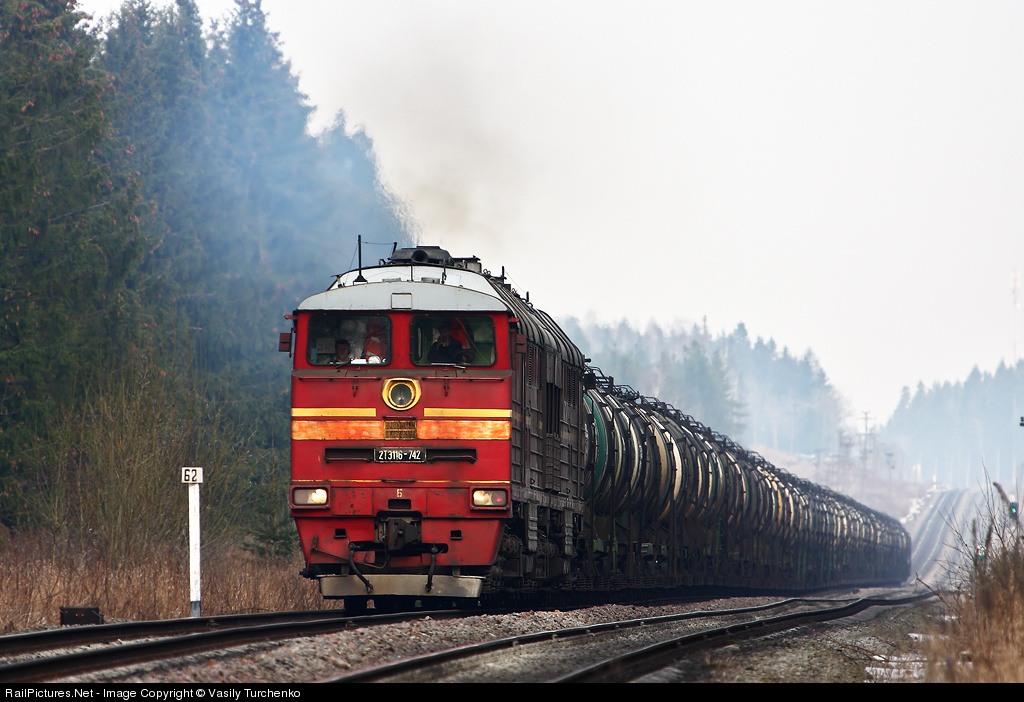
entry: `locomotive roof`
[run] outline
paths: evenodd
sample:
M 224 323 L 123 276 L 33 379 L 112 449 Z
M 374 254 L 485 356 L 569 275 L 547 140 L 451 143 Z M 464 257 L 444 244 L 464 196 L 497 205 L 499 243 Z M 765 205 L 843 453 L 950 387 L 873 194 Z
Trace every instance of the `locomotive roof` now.
M 429 265 L 389 265 L 362 269 L 361 275 L 365 282 L 357 282 L 359 271 L 350 271 L 339 276 L 326 291 L 309 297 L 299 305 L 299 310 L 391 310 L 504 312 L 508 309 L 483 275 L 467 270 L 443 268 Z
M 555 348 L 564 361 L 581 367 L 586 363 L 582 353 L 549 316 L 522 298 L 501 278 L 491 276 L 483 272 L 477 258 L 454 259 L 444 250 L 437 247 L 421 247 L 416 249 L 402 249 L 395 252 L 388 263 L 340 274 L 326 291 L 311 296 L 300 303 L 297 310 L 383 311 L 387 310 L 461 313 L 466 312 L 499 312 L 517 318 L 527 339 L 542 346 Z

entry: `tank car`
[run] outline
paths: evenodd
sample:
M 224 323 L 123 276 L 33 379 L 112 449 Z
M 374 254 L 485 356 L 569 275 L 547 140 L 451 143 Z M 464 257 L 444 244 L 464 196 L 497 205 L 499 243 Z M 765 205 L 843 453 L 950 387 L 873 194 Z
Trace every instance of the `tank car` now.
M 293 355 L 290 504 L 306 560 L 302 575 L 317 580 L 324 598 L 346 598 L 346 607 L 435 597 L 471 601 L 488 595 L 513 597 L 574 592 L 608 597 L 647 590 L 700 586 L 806 591 L 830 586 L 901 582 L 910 574 L 910 538 L 896 521 L 829 490 L 789 475 L 676 409 L 603 377 L 551 318 L 518 294 L 502 275 L 490 275 L 476 257 L 454 258 L 442 248 L 423 247 L 396 250 L 378 265 L 339 275 L 327 290 L 301 301 L 279 348 Z

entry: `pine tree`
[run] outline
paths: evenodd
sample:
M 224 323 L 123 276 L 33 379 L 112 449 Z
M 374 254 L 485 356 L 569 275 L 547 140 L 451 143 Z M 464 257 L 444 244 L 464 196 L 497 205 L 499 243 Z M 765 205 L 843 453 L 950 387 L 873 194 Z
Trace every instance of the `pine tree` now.
M 130 164 L 141 175 L 147 206 L 141 222 L 153 248 L 145 269 L 160 283 L 165 312 L 178 313 L 179 326 L 198 325 L 209 300 L 208 281 L 216 276 L 216 265 L 207 254 L 213 232 L 209 220 L 210 211 L 217 206 L 210 194 L 220 189 L 217 174 L 222 170 L 214 144 L 216 140 L 207 88 L 211 70 L 202 33 L 202 21 L 193 0 L 177 0 L 175 8 L 154 11 L 148 2 L 131 0 L 110 19 L 105 37 L 100 65 L 113 76 L 116 89 L 112 101 L 112 114 L 120 132 L 130 138 L 134 146 Z
M 103 369 L 97 360 L 126 348 L 139 328 L 141 280 L 136 272 L 145 250 L 136 215 L 137 185 L 126 172 L 124 160 L 131 147 L 113 133 L 105 111 L 107 75 L 93 65 L 98 42 L 78 26 L 84 16 L 74 10 L 73 0 L 19 0 L 0 4 L 0 280 L 2 284 L 0 364 L 4 374 L 0 407 L 0 482 L 5 500 L 0 505 L 3 520 L 10 521 L 17 467 L 61 407 Z
M 727 369 L 720 353 L 715 351 L 709 356 L 700 342 L 695 339 L 685 348 L 683 366 L 683 382 L 686 411 L 703 423 L 724 434 L 737 436 L 741 427 L 740 420 L 740 412 L 741 404 L 734 399 Z

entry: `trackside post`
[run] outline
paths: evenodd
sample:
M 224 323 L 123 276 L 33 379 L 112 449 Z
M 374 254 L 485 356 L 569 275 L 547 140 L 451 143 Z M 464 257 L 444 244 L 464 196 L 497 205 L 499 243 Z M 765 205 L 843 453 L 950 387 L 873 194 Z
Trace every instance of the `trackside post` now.
M 203 481 L 203 467 L 182 467 L 182 483 L 187 484 L 189 491 L 189 503 L 188 507 L 189 529 L 190 590 L 191 617 L 201 617 L 200 562 L 201 549 L 200 528 L 200 486 Z

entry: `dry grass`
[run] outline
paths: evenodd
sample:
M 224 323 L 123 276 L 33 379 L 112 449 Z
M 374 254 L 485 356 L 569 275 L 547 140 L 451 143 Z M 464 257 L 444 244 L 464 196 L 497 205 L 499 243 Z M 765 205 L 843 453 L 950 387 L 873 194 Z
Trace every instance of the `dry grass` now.
M 268 450 L 261 450 L 242 427 L 228 419 L 224 399 L 211 399 L 184 361 L 159 366 L 140 355 L 131 358 L 127 366 L 107 375 L 88 399 L 70 408 L 51 426 L 46 439 L 33 450 L 32 486 L 26 493 L 27 511 L 41 536 L 51 543 L 54 552 L 92 551 L 114 568 L 147 559 L 164 544 L 177 543 L 183 533 L 187 494 L 180 481 L 181 466 L 204 466 L 202 495 L 204 544 L 220 548 L 238 542 L 242 517 L 267 506 L 252 505 L 250 485 L 257 476 L 254 467 L 274 465 L 275 459 Z
M 0 526 L 0 634 L 59 624 L 60 606 L 96 606 L 107 620 L 139 620 L 187 616 L 190 610 L 186 542 L 187 493 L 180 481 L 181 466 L 202 466 L 203 611 L 206 615 L 325 607 L 314 583 L 300 577 L 301 557 L 283 498 L 287 472 L 283 458 L 254 434 L 259 422 L 253 413 L 231 412 L 231 391 L 208 392 L 189 354 L 152 354 L 140 352 L 127 355 L 123 366 L 102 374 L 95 387 L 53 421 L 45 438 L 26 451 L 27 466 L 20 494 L 25 519 L 15 537 Z M 268 556 L 262 558 L 239 547 L 243 543 Z
M 145 620 L 189 616 L 188 561 L 183 549 L 162 548 L 152 551 L 145 562 L 110 566 L 90 552 L 62 555 L 54 554 L 40 539 L 25 537 L 11 540 L 0 546 L 0 634 L 59 625 L 59 607 L 64 606 L 96 606 L 107 620 Z M 203 615 L 340 607 L 340 601 L 326 601 L 321 598 L 314 583 L 298 576 L 302 557 L 297 553 L 285 562 L 259 559 L 249 553 L 238 551 L 216 555 L 205 554 L 202 566 Z
M 939 595 L 946 611 L 940 634 L 932 640 L 929 653 L 928 679 L 932 681 L 965 682 L 1024 682 L 1024 642 L 1021 637 L 1024 620 L 1024 547 L 1019 520 L 1009 516 L 1008 499 L 997 483 L 989 501 L 988 518 L 981 524 L 973 523 L 967 533 L 959 535 L 960 549 L 964 556 L 961 572 L 956 574 L 960 586 L 956 591 Z

